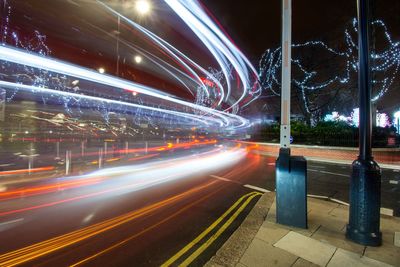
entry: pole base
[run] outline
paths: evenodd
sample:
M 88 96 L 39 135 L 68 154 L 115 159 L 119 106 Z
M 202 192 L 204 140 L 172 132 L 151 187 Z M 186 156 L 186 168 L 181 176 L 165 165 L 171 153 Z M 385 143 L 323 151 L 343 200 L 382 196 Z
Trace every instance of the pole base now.
M 290 156 L 290 149 L 282 148 L 281 147 L 279 157 L 276 162 L 276 219 L 277 223 L 290 226 L 307 229 L 307 163 L 304 157 L 294 156 Z
M 347 238 L 357 243 L 362 245 L 367 246 L 377 247 L 382 245 L 382 233 L 378 231 L 378 232 L 373 233 L 369 232 L 359 232 L 359 229 L 355 229 L 353 228 L 349 225 L 347 225 L 346 230 L 346 238 Z
M 382 243 L 382 235 L 380 231 L 380 210 L 381 188 L 381 172 L 379 166 L 373 159 L 365 160 L 358 159 L 353 162 L 352 169 L 352 173 L 350 181 L 350 204 L 349 223 L 346 229 L 346 237 L 356 243 L 367 246 L 380 246 Z

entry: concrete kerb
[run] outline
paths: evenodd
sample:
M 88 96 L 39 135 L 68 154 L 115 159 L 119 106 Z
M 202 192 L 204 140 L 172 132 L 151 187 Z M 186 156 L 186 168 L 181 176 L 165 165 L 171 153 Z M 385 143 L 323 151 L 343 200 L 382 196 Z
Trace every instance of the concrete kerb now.
M 326 163 L 344 165 L 351 166 L 351 165 L 353 161 L 347 160 L 341 160 L 325 159 L 321 159 L 313 157 L 307 157 L 308 156 L 305 157 L 307 161 L 315 162 L 319 162 Z M 400 170 L 400 164 L 396 165 L 392 164 L 383 164 L 378 162 L 379 167 L 385 169 Z M 265 156 L 277 157 L 279 155 L 276 153 L 267 152 L 261 151 L 253 151 L 253 153 L 259 154 Z M 350 173 L 349 176 L 350 178 Z

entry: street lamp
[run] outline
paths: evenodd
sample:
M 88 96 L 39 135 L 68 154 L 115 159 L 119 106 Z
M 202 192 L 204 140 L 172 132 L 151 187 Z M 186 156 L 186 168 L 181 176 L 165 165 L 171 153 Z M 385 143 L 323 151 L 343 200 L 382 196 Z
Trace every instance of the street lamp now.
M 359 63 L 358 80 L 360 111 L 359 136 L 359 155 L 352 165 L 352 174 L 350 180 L 350 198 L 349 221 L 346 230 L 346 237 L 355 242 L 367 246 L 380 246 L 382 242 L 382 234 L 380 231 L 380 215 L 381 193 L 381 171 L 379 166 L 374 160 L 372 153 L 372 122 L 371 99 L 371 90 L 372 86 L 371 79 L 369 33 L 370 35 L 370 0 L 357 0 L 358 26 L 358 59 Z
M 144 15 L 150 12 L 151 10 L 151 6 L 149 1 L 145 0 L 140 0 L 136 1 L 136 6 L 135 4 L 136 9 L 140 14 Z
M 141 56 L 140 55 L 136 55 L 134 58 L 135 62 L 138 64 L 140 64 L 142 61 L 143 60 Z
M 102 74 L 106 73 L 105 72 L 105 69 L 103 67 L 99 67 L 101 68 L 98 68 L 98 72 Z

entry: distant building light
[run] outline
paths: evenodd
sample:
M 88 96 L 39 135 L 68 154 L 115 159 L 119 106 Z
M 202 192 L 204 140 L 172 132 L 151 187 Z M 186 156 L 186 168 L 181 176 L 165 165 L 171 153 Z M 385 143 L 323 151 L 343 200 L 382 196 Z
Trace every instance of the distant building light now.
M 98 69 L 98 71 L 99 73 L 104 74 L 105 73 L 105 69 L 101 67 Z
M 29 131 L 25 131 L 25 134 L 29 134 Z

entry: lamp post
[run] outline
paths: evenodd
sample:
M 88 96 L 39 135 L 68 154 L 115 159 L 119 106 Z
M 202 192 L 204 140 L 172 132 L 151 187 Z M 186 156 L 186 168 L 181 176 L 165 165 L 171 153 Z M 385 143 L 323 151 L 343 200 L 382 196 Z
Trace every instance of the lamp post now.
M 380 231 L 380 223 L 381 173 L 380 168 L 373 158 L 371 144 L 372 129 L 371 96 L 371 77 L 370 64 L 369 41 L 369 0 L 358 0 L 357 13 L 358 11 L 358 28 L 359 66 L 358 79 L 360 110 L 359 139 L 359 155 L 352 165 L 352 173 L 350 181 L 350 208 L 349 221 L 346 231 L 346 237 L 351 240 L 362 245 L 373 246 L 380 246 L 382 242 L 382 235 Z

